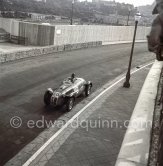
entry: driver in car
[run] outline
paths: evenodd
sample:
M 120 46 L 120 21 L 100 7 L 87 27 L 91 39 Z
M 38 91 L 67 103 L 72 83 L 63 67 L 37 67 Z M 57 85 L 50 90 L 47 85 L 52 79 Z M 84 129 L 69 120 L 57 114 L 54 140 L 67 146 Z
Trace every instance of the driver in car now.
M 69 77 L 65 80 L 62 82 L 69 82 L 70 84 L 75 82 L 76 78 L 76 77 L 75 73 L 72 73 L 71 77 Z
M 73 72 L 70 78 L 71 82 L 74 83 L 76 78 L 75 72 L 74 74 Z

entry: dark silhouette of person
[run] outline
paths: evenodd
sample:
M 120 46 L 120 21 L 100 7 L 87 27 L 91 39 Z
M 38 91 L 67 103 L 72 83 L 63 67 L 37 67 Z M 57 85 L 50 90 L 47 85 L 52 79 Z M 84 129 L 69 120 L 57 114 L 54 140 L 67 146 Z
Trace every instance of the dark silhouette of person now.
M 156 5 L 154 9 L 152 14 L 158 14 L 154 20 L 152 24 L 151 31 L 149 35 L 148 37 L 147 35 L 148 43 L 148 47 L 149 51 L 154 52 L 156 55 L 156 59 L 160 61 L 163 61 L 163 54 L 162 56 L 163 52 L 162 53 L 163 49 L 163 0 L 156 0 Z
M 71 78 L 71 82 L 74 83 L 76 77 L 75 73 L 72 73 Z

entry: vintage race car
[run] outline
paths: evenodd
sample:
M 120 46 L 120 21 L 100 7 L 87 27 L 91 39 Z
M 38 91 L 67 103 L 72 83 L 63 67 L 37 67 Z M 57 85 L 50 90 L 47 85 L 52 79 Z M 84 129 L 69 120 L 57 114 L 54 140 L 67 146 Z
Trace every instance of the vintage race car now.
M 76 98 L 83 94 L 86 96 L 89 96 L 91 91 L 92 86 L 92 82 L 91 81 L 87 81 L 82 78 L 79 78 L 72 76 L 63 81 L 59 88 L 52 90 L 54 89 L 50 88 L 45 92 L 44 97 L 44 101 L 45 105 L 51 105 L 57 107 L 55 106 L 60 106 L 64 105 L 67 111 L 68 111 L 72 110 Z

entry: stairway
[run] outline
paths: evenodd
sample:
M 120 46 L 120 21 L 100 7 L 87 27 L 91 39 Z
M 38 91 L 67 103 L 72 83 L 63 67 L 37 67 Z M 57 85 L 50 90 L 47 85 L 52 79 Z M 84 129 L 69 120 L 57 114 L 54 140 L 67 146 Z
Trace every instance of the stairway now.
M 0 43 L 4 42 L 8 42 L 10 38 L 10 34 L 5 31 L 4 29 L 0 28 Z

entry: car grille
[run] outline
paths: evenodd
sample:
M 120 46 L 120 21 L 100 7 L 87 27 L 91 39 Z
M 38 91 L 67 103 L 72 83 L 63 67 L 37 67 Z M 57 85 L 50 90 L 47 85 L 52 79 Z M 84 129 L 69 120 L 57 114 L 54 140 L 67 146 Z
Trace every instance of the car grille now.
M 53 105 L 57 105 L 58 98 L 52 96 L 51 101 L 52 106 Z

